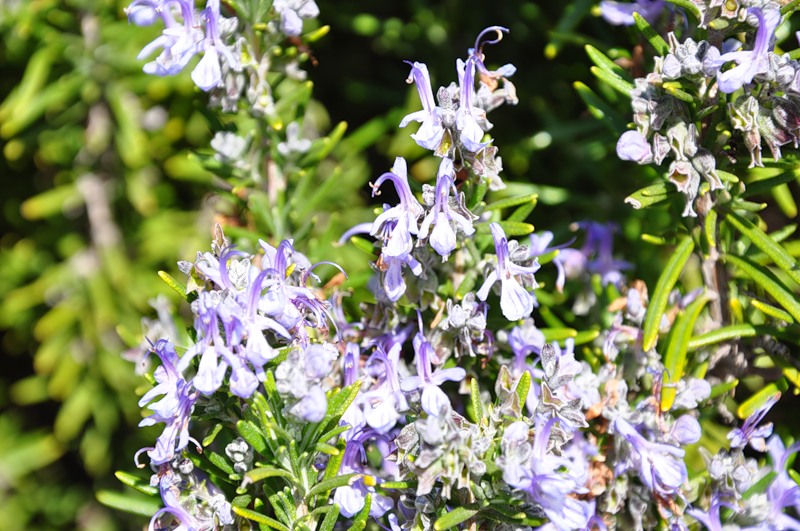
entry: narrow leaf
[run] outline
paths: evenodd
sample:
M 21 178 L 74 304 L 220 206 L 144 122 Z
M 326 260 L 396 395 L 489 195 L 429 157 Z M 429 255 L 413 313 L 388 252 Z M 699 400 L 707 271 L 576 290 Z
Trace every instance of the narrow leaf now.
M 723 258 L 743 272 L 768 293 L 789 313 L 796 322 L 800 322 L 800 304 L 794 294 L 792 293 L 776 278 L 770 272 L 746 259 L 730 255 L 727 255 Z
M 123 471 L 118 471 L 114 474 L 120 482 L 132 488 L 150 496 L 159 496 L 159 488 L 155 486 L 151 486 L 149 483 L 149 477 L 147 480 Z
M 660 406 L 662 411 L 670 411 L 676 396 L 678 382 L 683 378 L 688 351 L 688 346 L 693 329 L 702 309 L 712 297 L 706 291 L 689 305 L 686 309 L 676 320 L 673 326 L 673 333 L 664 358 L 665 373 L 662 384 Z
M 159 271 L 158 274 L 161 279 L 171 288 L 180 295 L 183 299 L 188 301 L 189 299 L 185 285 L 182 284 L 175 280 L 174 278 L 164 271 Z
M 632 83 L 633 80 L 630 74 L 605 55 L 602 51 L 591 45 L 586 45 L 585 50 L 591 61 L 599 68 L 609 73 L 609 74 L 617 76 L 627 82 Z
M 516 392 L 520 400 L 520 404 L 525 404 L 530 390 L 531 384 L 531 376 L 530 372 L 526 369 L 521 375 L 516 387 Z
M 610 73 L 595 66 L 591 66 L 590 70 L 598 79 L 606 83 L 611 87 L 626 96 L 630 97 L 630 94 L 634 87 L 632 83 L 627 82 L 618 76 Z
M 532 234 L 535 229 L 532 224 L 515 221 L 498 221 L 497 223 L 501 226 L 507 237 L 526 236 Z M 490 222 L 481 222 L 474 225 L 478 232 L 484 234 L 491 234 Z
M 772 259 L 777 266 L 785 272 L 795 283 L 800 284 L 800 266 L 796 260 L 788 254 L 785 249 L 750 221 L 747 219 L 734 213 L 727 213 L 726 220 L 763 252 Z
M 231 506 L 234 513 L 242 517 L 255 522 L 280 531 L 291 531 L 291 529 L 277 520 L 265 515 L 243 507 Z
M 334 477 L 320 482 L 313 486 L 306 494 L 305 498 L 308 502 L 314 496 L 328 492 L 336 488 L 351 485 L 363 477 L 363 474 L 357 473 L 352 473 Z
M 96 499 L 105 506 L 125 512 L 149 518 L 159 510 L 161 503 L 159 499 L 148 497 L 144 497 L 130 493 L 125 494 L 107 490 L 101 490 L 96 493 Z
M 370 513 L 372 502 L 372 493 L 367 493 L 364 502 L 364 506 L 360 512 L 355 516 L 351 524 L 349 529 L 352 531 L 362 531 L 365 529 Z
M 538 194 L 528 194 L 524 195 L 500 199 L 489 204 L 483 209 L 486 211 L 499 210 L 514 207 L 525 204 L 530 203 L 536 204 L 538 200 Z
M 476 378 L 472 378 L 470 381 L 470 394 L 472 409 L 471 408 L 472 416 L 472 421 L 479 424 L 484 415 L 478 382 Z
M 667 306 L 669 295 L 676 283 L 694 248 L 694 242 L 690 236 L 686 236 L 682 242 L 678 245 L 658 280 L 646 312 L 643 330 L 642 348 L 646 352 L 655 347 L 657 341 L 660 324 Z
M 699 9 L 695 3 L 691 0 L 666 0 L 670 3 L 678 7 L 683 9 L 685 12 L 689 13 L 694 17 L 697 22 L 702 21 L 702 15 Z
M 476 515 L 480 510 L 463 506 L 456 506 L 449 512 L 438 518 L 433 525 L 435 531 L 442 531 L 453 528 Z
M 637 209 L 645 208 L 664 201 L 676 196 L 679 193 L 667 187 L 666 181 L 662 181 L 643 188 L 631 194 L 625 199 L 625 203 L 630 204 L 633 208 Z
M 291 482 L 295 482 L 294 474 L 285 470 L 267 466 L 253 468 L 245 474 L 245 480 L 252 484 L 270 478 L 277 477 L 286 478 Z
M 750 397 L 737 408 L 737 416 L 741 419 L 745 419 L 763 407 L 768 401 L 779 398 L 780 394 L 788 389 L 787 383 L 783 378 L 775 382 L 771 383 L 762 388 Z
M 669 45 L 653 27 L 648 22 L 648 21 L 637 12 L 634 12 L 633 15 L 635 23 L 644 36 L 653 47 L 659 56 L 666 56 L 670 51 Z
M 265 456 L 267 449 L 266 442 L 263 434 L 256 424 L 251 421 L 239 420 L 237 423 L 237 431 L 248 444 L 258 453 Z

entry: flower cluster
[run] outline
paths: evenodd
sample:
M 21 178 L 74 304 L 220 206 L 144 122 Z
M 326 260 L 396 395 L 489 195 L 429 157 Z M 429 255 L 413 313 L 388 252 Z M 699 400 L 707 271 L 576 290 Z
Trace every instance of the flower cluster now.
M 190 302 L 193 319 L 185 349 L 166 324 L 152 326 L 151 350 L 161 361 L 152 376 L 155 385 L 139 402 L 151 411 L 141 426 L 163 425 L 163 431 L 147 454 L 165 507 L 152 518 L 150 528 L 248 529 L 256 522 L 278 529 L 328 529 L 365 526 L 369 517 L 394 531 L 449 528 L 541 529 L 686 528 L 696 521 L 716 531 L 725 519 L 736 525 L 799 528 L 788 511 L 800 509 L 800 490 L 785 467 L 799 445 L 786 446 L 763 421 L 774 401 L 768 402 L 728 435 L 730 449 L 705 454 L 708 475 L 692 474 L 686 458 L 704 434 L 698 409 L 710 403 L 732 379 L 701 350 L 691 371 L 684 370 L 690 347 L 720 339 L 693 336 L 702 305 L 719 297 L 708 288 L 683 293 L 661 280 L 651 302 L 645 282 L 625 280 L 633 265 L 614 256 L 615 224 L 584 221 L 571 226 L 585 236 L 577 249 L 523 223 L 532 195 L 484 203 L 485 190 L 501 191 L 501 162 L 489 136 L 486 113 L 505 102 L 516 103 L 510 64 L 491 71 L 482 49 L 501 40 L 507 29 L 494 26 L 485 29 L 457 67 L 458 81 L 433 93 L 426 64 L 409 62 L 423 108 L 406 116 L 400 124 L 421 123 L 412 138 L 439 162 L 435 183 L 414 187 L 403 157 L 370 185 L 375 197 L 391 185 L 398 200 L 379 207 L 374 220 L 351 227 L 340 240 L 364 233 L 375 241 L 353 240 L 376 257 L 373 276 L 348 293 L 336 290 L 344 275 L 318 289 L 317 266 L 295 249 L 293 239 L 234 247 L 218 227 L 211 250 L 178 265 L 187 282 L 169 281 Z M 758 25 L 753 50 L 735 51 L 669 35 L 669 52 L 656 60 L 655 72 L 635 82 L 632 95 L 636 130 L 624 133 L 618 142 L 619 157 L 645 164 L 671 159 L 668 176 L 687 197 L 685 216 L 691 218 L 704 179 L 709 190 L 724 189 L 715 154 L 686 99 L 691 96 L 740 116 L 749 115 L 766 139 L 763 110 L 794 106 L 795 63 L 769 52 L 781 12 L 765 3 L 742 10 L 741 25 Z M 288 121 L 287 133 L 252 142 L 226 130 L 212 141 L 214 162 L 245 174 L 266 159 L 273 178 L 315 149 L 300 134 L 300 123 Z M 303 19 L 317 16 L 315 2 L 273 2 L 284 35 L 299 35 Z M 138 24 L 160 15 L 171 32 L 176 26 L 178 1 L 157 5 L 134 2 L 129 14 Z M 647 7 L 646 18 L 655 22 L 666 4 L 654 1 L 626 5 L 602 2 L 607 18 Z M 176 42 L 164 40 L 164 60 L 185 61 Z M 746 447 L 769 455 L 769 466 L 744 454 Z M 519 215 L 503 220 L 502 209 L 522 205 Z M 210 17 L 191 31 L 211 33 Z M 552 309 L 571 300 L 572 308 L 556 316 Z M 725 107 L 724 94 L 743 93 Z M 209 457 L 195 455 L 188 447 L 191 442 Z M 207 17 L 218 16 L 220 8 L 209 5 Z M 595 318 L 591 327 L 578 331 L 579 323 Z M 556 281 L 538 283 L 550 272 Z M 512 236 L 530 236 L 523 245 Z
M 637 80 L 631 94 L 636 130 L 624 132 L 617 145 L 617 154 L 622 159 L 644 164 L 662 164 L 668 158 L 672 158 L 665 175 L 686 198 L 685 216 L 697 216 L 693 205 L 704 180 L 711 191 L 724 189 L 725 185 L 717 171 L 717 146 L 709 130 L 698 130 L 695 114 L 689 108 L 689 102 L 698 105 L 697 114 L 708 114 L 726 100 L 730 125 L 742 135 L 744 144 L 751 156 L 750 167 L 762 165 L 762 143 L 766 143 L 775 161 L 781 158 L 780 147 L 791 142 L 797 147 L 800 124 L 798 108 L 800 64 L 786 54 L 780 55 L 772 52 L 776 29 L 781 21 L 779 6 L 772 2 L 762 2 L 759 6 L 737 9 L 746 29 L 755 26 L 756 32 L 751 45 L 730 38 L 719 46 L 704 40 L 697 42 L 690 37 L 681 42 L 673 33 L 669 33 L 669 53 L 655 59 L 655 71 Z

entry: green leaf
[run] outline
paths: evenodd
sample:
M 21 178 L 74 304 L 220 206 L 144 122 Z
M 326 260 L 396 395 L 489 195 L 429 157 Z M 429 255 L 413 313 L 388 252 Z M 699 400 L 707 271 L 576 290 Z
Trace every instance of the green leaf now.
M 531 375 L 529 371 L 525 370 L 520 377 L 516 387 L 516 392 L 520 400 L 520 404 L 525 404 L 530 390 L 531 384 Z
M 577 330 L 570 328 L 541 328 L 540 330 L 542 333 L 546 342 L 564 341 L 564 340 L 569 338 L 573 338 L 577 336 Z
M 746 500 L 757 494 L 763 494 L 779 474 L 773 469 L 763 477 L 750 486 L 742 495 L 742 498 Z
M 538 194 L 533 193 L 524 195 L 500 199 L 489 204 L 484 209 L 485 211 L 500 210 L 530 203 L 535 205 L 538 200 Z
M 267 445 L 263 433 L 255 423 L 251 421 L 239 420 L 236 425 L 237 431 L 248 444 L 258 453 L 265 456 L 267 452 Z
M 321 434 L 337 426 L 342 416 L 350 405 L 355 399 L 362 384 L 361 380 L 357 380 L 356 382 L 338 391 L 334 391 L 328 402 L 328 410 L 325 416 L 314 431 L 315 436 L 314 445 Z
M 620 77 L 607 71 L 593 65 L 590 70 L 595 77 L 609 85 L 610 87 L 628 97 L 630 97 L 630 94 L 634 87 L 632 83 L 627 82 Z
M 533 225 L 517 221 L 497 221 L 496 223 L 500 225 L 507 237 L 511 237 L 526 236 L 532 234 L 535 230 Z M 478 233 L 485 234 L 491 234 L 490 222 L 481 222 L 474 225 Z
M 319 531 L 333 531 L 334 528 L 339 516 L 340 512 L 339 505 L 335 503 L 327 507 L 326 515 L 320 525 Z
M 762 388 L 750 397 L 737 408 L 737 416 L 741 419 L 745 419 L 760 409 L 770 400 L 776 400 L 780 398 L 782 392 L 785 392 L 788 388 L 787 382 L 781 378 L 779 381 L 771 383 Z
M 130 493 L 122 493 L 106 490 L 101 490 L 96 493 L 96 499 L 105 506 L 125 512 L 149 518 L 158 511 L 161 505 L 160 499 L 149 497 L 144 497 Z
M 659 56 L 666 56 L 670 51 L 669 45 L 653 27 L 648 22 L 648 21 L 637 12 L 634 12 L 633 15 L 635 23 L 644 36 L 653 47 Z
M 679 100 L 692 104 L 697 103 L 701 103 L 702 100 L 694 96 L 683 90 L 682 86 L 676 82 L 670 82 L 666 83 L 663 83 L 662 88 L 666 93 L 674 97 Z
M 377 259 L 377 255 L 375 253 L 375 247 L 373 242 L 365 238 L 357 236 L 351 236 L 350 243 L 354 245 L 357 249 L 361 250 L 369 256 L 371 261 Z
M 381 483 L 377 486 L 381 487 L 379 488 L 396 490 L 409 489 L 417 489 L 417 481 L 410 480 L 408 481 L 390 481 Z
M 748 260 L 743 258 L 730 255 L 725 255 L 723 259 L 733 265 L 743 272 L 768 293 L 789 313 L 796 322 L 800 322 L 800 304 L 794 294 L 787 289 L 784 285 L 767 270 Z
M 211 445 L 223 428 L 223 425 L 220 423 L 216 423 L 212 429 L 211 433 L 204 438 L 201 445 L 205 448 Z
M 334 477 L 320 482 L 315 485 L 306 493 L 305 498 L 306 501 L 310 501 L 314 496 L 319 495 L 340 487 L 351 485 L 360 479 L 364 477 L 364 475 L 359 473 L 352 473 Z
M 252 510 L 243 507 L 231 506 L 234 513 L 242 517 L 255 522 L 280 531 L 292 531 L 289 527 L 270 517 Z
M 755 308 L 765 314 L 772 317 L 783 321 L 790 322 L 793 320 L 790 314 L 781 309 L 756 299 L 751 299 L 750 304 Z
M 665 412 L 671 409 L 677 393 L 677 384 L 683 377 L 687 358 L 689 341 L 696 322 L 703 308 L 711 299 L 709 292 L 704 292 L 686 308 L 686 309 L 675 321 L 670 342 L 668 346 L 664 359 L 665 375 L 662 383 L 660 407 Z
M 733 380 L 726 382 L 718 384 L 712 387 L 711 393 L 709 398 L 713 400 L 719 397 L 732 391 L 737 387 L 739 383 L 739 379 L 733 379 Z
M 471 378 L 470 383 L 471 413 L 472 421 L 476 423 L 480 423 L 484 415 L 479 386 L 476 378 Z
M 689 343 L 688 350 L 691 352 L 720 343 L 736 340 L 747 337 L 754 337 L 765 333 L 763 328 L 747 323 L 723 327 L 692 338 Z
M 573 82 L 573 87 L 584 102 L 592 115 L 597 119 L 609 126 L 609 127 L 615 135 L 619 135 L 626 127 L 625 122 L 618 112 L 609 105 L 604 99 L 599 96 L 586 85 L 579 81 Z
M 481 509 L 469 508 L 462 506 L 455 506 L 447 513 L 437 519 L 433 526 L 435 531 L 442 531 L 453 528 L 476 515 Z
M 657 341 L 660 324 L 667 306 L 669 295 L 676 283 L 694 248 L 694 242 L 690 236 L 686 236 L 678 245 L 666 265 L 658 280 L 646 312 L 643 329 L 642 349 L 646 352 L 655 347 Z
M 726 216 L 727 221 L 732 225 L 743 235 L 749 239 L 752 243 L 773 260 L 776 265 L 781 269 L 796 283 L 800 286 L 800 266 L 796 260 L 788 254 L 784 248 L 750 221 L 747 219 L 734 213 L 728 213 Z
M 219 454 L 213 451 L 205 450 L 203 453 L 209 461 L 226 474 L 230 476 L 235 474 L 235 472 L 231 465 L 226 458 Z
M 159 488 L 155 486 L 150 486 L 149 479 L 144 479 L 129 473 L 122 471 L 118 471 L 114 474 L 120 482 L 145 494 L 151 496 L 159 496 Z
M 296 479 L 292 473 L 288 471 L 268 466 L 259 466 L 249 471 L 245 475 L 245 480 L 252 484 L 269 478 L 278 477 L 287 479 L 292 483 L 296 482 Z
M 349 528 L 352 531 L 363 531 L 365 528 L 368 520 L 372 502 L 372 493 L 367 493 L 364 502 L 364 506 L 360 512 L 355 516 Z
M 652 185 L 643 188 L 631 194 L 625 199 L 625 203 L 629 204 L 635 209 L 645 208 L 664 201 L 676 196 L 679 192 L 667 187 L 667 181 L 661 181 Z
M 591 45 L 586 45 L 585 50 L 591 61 L 599 68 L 612 75 L 619 77 L 629 83 L 633 82 L 631 75 L 605 55 L 605 54 L 595 47 Z
M 694 17 L 697 22 L 702 21 L 702 14 L 696 4 L 691 0 L 667 0 L 667 1 L 689 13 Z
M 189 301 L 189 298 L 187 293 L 186 286 L 182 284 L 176 280 L 170 275 L 164 271 L 159 271 L 158 275 L 164 282 L 184 299 L 184 300 Z

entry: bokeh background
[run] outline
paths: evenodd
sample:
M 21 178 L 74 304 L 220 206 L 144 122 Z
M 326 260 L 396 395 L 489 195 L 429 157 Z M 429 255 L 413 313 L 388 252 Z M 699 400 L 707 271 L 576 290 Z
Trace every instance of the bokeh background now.
M 221 209 L 212 178 L 189 152 L 207 150 L 212 133 L 206 96 L 195 88 L 187 72 L 170 79 L 145 76 L 136 55 L 161 29 L 129 26 L 123 11 L 125 3 L 108 0 L 5 0 L 0 3 L 0 179 L 0 351 L 0 529 L 140 530 L 147 520 L 110 510 L 96 500 L 96 491 L 122 491 L 112 472 L 132 469 L 132 454 L 154 436 L 135 427 L 142 416 L 135 402 L 148 385 L 123 354 L 141 341 L 141 317 L 155 317 L 152 301 L 159 295 L 162 306 L 180 307 L 177 296 L 156 276 L 159 269 L 178 275 L 175 262 L 206 249 Z M 609 26 L 596 16 L 594 1 L 548 2 L 512 1 L 372 2 L 320 0 L 320 25 L 331 25 L 330 33 L 310 50 L 316 64 L 307 66 L 314 88 L 316 122 L 323 131 L 344 120 L 349 132 L 339 149 L 349 152 L 350 177 L 362 187 L 361 205 L 333 217 L 315 233 L 319 246 L 304 250 L 319 258 L 332 258 L 331 236 L 368 217 L 370 200 L 366 182 L 388 169 L 396 155 L 409 158 L 412 176 L 422 182 L 435 178 L 435 166 L 397 125 L 403 115 L 420 107 L 415 89 L 406 84 L 407 60 L 427 62 L 435 87 L 455 80 L 455 57 L 464 57 L 478 32 L 488 25 L 505 25 L 511 32 L 501 44 L 486 49 L 492 64 L 516 64 L 517 107 L 502 107 L 490 116 L 505 167 L 504 180 L 514 181 L 514 193 L 538 192 L 541 201 L 529 220 L 538 228 L 555 231 L 559 242 L 569 237 L 571 222 L 589 219 L 619 223 L 618 252 L 636 265 L 634 275 L 651 283 L 658 276 L 658 247 L 641 242 L 641 233 L 668 233 L 671 218 L 665 209 L 638 213 L 622 203 L 626 195 L 658 178 L 654 170 L 620 162 L 613 153 L 617 137 L 629 120 L 629 102 L 593 80 L 583 46 L 590 42 L 624 58 L 638 38 L 633 30 Z M 574 85 L 578 80 L 611 104 L 600 121 L 590 114 Z M 794 215 L 792 201 L 769 216 L 776 228 Z

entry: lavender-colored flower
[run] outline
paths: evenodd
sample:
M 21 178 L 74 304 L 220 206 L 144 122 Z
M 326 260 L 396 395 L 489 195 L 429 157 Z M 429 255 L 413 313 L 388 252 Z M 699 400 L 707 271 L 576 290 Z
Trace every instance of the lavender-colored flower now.
M 441 109 L 435 105 L 428 69 L 424 63 L 416 62 L 412 63 L 408 62 L 411 66 L 411 72 L 407 80 L 408 83 L 415 82 L 423 108 L 404 117 L 398 127 L 404 127 L 413 120 L 422 124 L 417 132 L 410 136 L 422 147 L 435 152 L 442 141 L 445 131 L 442 122 Z
M 174 469 L 170 464 L 162 465 L 154 479 L 157 483 L 165 507 L 156 512 L 150 520 L 148 531 L 164 529 L 158 522 L 167 514 L 177 521 L 178 527 L 169 527 L 175 531 L 210 531 L 234 524 L 231 507 L 221 490 L 202 473 L 194 470 L 189 461 L 188 466 L 182 463 L 178 465 L 180 469 Z M 181 470 L 185 465 L 188 473 L 183 474 Z
M 587 269 L 592 273 L 600 274 L 604 286 L 608 284 L 620 284 L 624 278 L 622 271 L 633 267 L 629 262 L 613 259 L 613 235 L 617 228 L 614 224 L 603 224 L 589 221 L 580 223 L 579 226 L 587 231 L 587 237 L 581 251 L 587 256 L 594 256 L 587 264 Z
M 548 452 L 551 431 L 556 419 L 545 421 L 540 420 L 536 422 L 534 443 L 530 444 L 530 429 L 525 422 L 517 421 L 506 428 L 501 444 L 503 452 L 501 463 L 504 481 L 514 488 L 524 491 L 539 505 L 557 530 L 583 529 L 592 515 L 585 502 L 572 496 L 586 491 L 583 485 L 586 480 L 573 474 L 576 469 L 575 464 L 569 458 Z
M 572 251 L 566 248 L 574 242 L 574 238 L 566 243 L 551 247 L 550 244 L 554 237 L 552 231 L 544 231 L 539 234 L 531 234 L 530 239 L 530 257 L 535 258 L 553 252 L 557 252 L 556 256 L 552 259 L 558 274 L 555 286 L 559 292 L 563 290 L 566 278 L 566 272 L 565 265 L 569 260 L 569 254 L 560 252 L 563 250 Z
M 166 340 L 158 340 L 152 351 L 161 359 L 161 365 L 155 370 L 154 375 L 157 385 L 140 399 L 139 406 L 143 407 L 159 396 L 163 397 L 148 406 L 153 413 L 139 423 L 140 427 L 153 425 L 157 423 L 165 423 L 165 429 L 159 437 L 154 448 L 146 448 L 140 451 L 146 450 L 153 464 L 160 465 L 171 461 L 175 455 L 186 447 L 191 439 L 188 430 L 190 416 L 198 396 L 191 383 L 186 381 L 178 368 L 178 358 L 173 345 Z
M 458 63 L 460 93 L 459 106 L 456 112 L 456 127 L 460 134 L 459 138 L 463 146 L 471 153 L 477 153 L 489 144 L 481 142 L 484 132 L 478 121 L 486 121 L 485 111 L 473 105 L 475 69 L 477 60 L 474 56 L 470 56 L 464 64 Z
M 604 0 L 600 5 L 600 14 L 608 23 L 617 26 L 632 26 L 634 23 L 633 14 L 638 13 L 652 24 L 664 10 L 665 5 L 664 0 L 637 0 L 633 2 L 616 2 L 609 0 Z
M 773 430 L 773 425 L 771 422 L 758 426 L 762 421 L 769 411 L 779 400 L 781 394 L 778 393 L 767 401 L 747 418 L 741 428 L 735 428 L 726 436 L 730 440 L 731 448 L 743 448 L 749 444 L 754 449 L 761 452 L 766 451 L 766 444 L 765 439 L 771 435 Z
M 472 216 L 463 204 L 463 194 L 456 199 L 458 208 L 454 208 L 450 201 L 450 192 L 455 190 L 453 179 L 454 174 L 453 161 L 445 156 L 440 164 L 435 191 L 435 197 L 433 206 L 420 224 L 418 237 L 422 239 L 429 238 L 430 244 L 445 260 L 456 247 L 456 226 L 467 236 L 475 232 L 472 223 Z
M 379 194 L 378 189 L 384 182 L 389 181 L 393 184 L 400 200 L 399 204 L 393 207 L 384 206 L 384 212 L 379 215 L 373 223 L 371 234 L 383 240 L 382 255 L 400 258 L 408 255 L 412 249 L 412 234 L 416 235 L 419 231 L 417 220 L 423 213 L 424 209 L 411 191 L 408 183 L 406 161 L 401 157 L 397 157 L 391 171 L 382 174 L 372 186 L 373 196 Z
M 206 9 L 202 12 L 202 17 L 205 21 L 206 35 L 200 48 L 205 52 L 203 57 L 191 74 L 192 79 L 199 88 L 206 92 L 222 84 L 222 70 L 220 64 L 220 54 L 224 59 L 229 67 L 235 71 L 240 71 L 239 61 L 228 46 L 222 40 L 220 36 L 220 24 L 221 20 L 219 0 L 208 0 Z
M 653 492 L 664 497 L 674 496 L 687 478 L 687 471 L 686 466 L 682 459 L 685 453 L 681 448 L 667 444 L 649 441 L 642 436 L 633 426 L 619 415 L 612 422 L 614 430 L 619 436 L 629 443 L 631 451 L 628 462 L 621 462 L 618 466 L 618 472 L 629 467 L 634 469 L 642 482 Z
M 516 71 L 516 66 L 509 64 L 504 65 L 495 71 L 491 71 L 487 69 L 483 61 L 484 57 L 482 50 L 485 45 L 491 45 L 499 43 L 505 34 L 510 32 L 507 28 L 500 26 L 490 26 L 481 31 L 475 40 L 474 47 L 468 50 L 468 54 L 474 58 L 476 68 L 481 74 L 495 79 L 511 77 Z M 495 39 L 490 39 L 486 38 L 487 34 L 495 33 Z
M 633 13 L 638 13 L 649 22 L 653 23 L 663 11 L 665 6 L 664 0 L 637 0 L 632 2 L 626 3 L 608 0 L 600 1 L 601 16 L 609 23 L 615 25 L 633 25 L 635 22 L 633 17 Z
M 404 266 L 409 267 L 415 276 L 420 276 L 423 270 L 422 265 L 414 258 L 409 254 L 402 257 L 382 256 L 377 264 L 383 274 L 382 279 L 382 287 L 386 296 L 391 302 L 395 302 L 403 296 L 406 290 L 407 286 L 403 277 L 402 270 Z
M 484 302 L 488 296 L 489 290 L 499 279 L 501 283 L 501 291 L 500 304 L 503 315 L 510 321 L 515 321 L 531 314 L 535 303 L 535 298 L 516 278 L 524 278 L 536 285 L 533 275 L 540 268 L 535 258 L 532 266 L 523 266 L 513 263 L 510 256 L 508 242 L 501 226 L 493 222 L 490 227 L 494 241 L 496 253 L 496 264 L 494 269 L 486 278 L 484 283 L 477 293 L 478 298 Z
M 374 487 L 366 485 L 364 479 L 359 478 L 352 484 L 337 488 L 334 494 L 334 502 L 340 506 L 340 513 L 347 518 L 351 518 L 363 509 L 367 493 L 372 493 L 372 503 L 370 507 L 370 516 L 377 519 L 393 508 L 394 504 L 393 499 L 376 493 Z M 382 439 L 383 437 L 369 429 L 364 429 L 352 436 L 347 443 L 339 470 L 340 475 L 367 472 L 367 462 L 364 444 L 371 439 Z
M 431 373 L 431 358 L 433 354 L 433 346 L 425 339 L 420 323 L 420 331 L 416 335 L 413 341 L 416 358 L 417 376 L 406 377 L 401 383 L 402 390 L 408 392 L 421 389 L 421 405 L 423 410 L 431 416 L 439 416 L 451 408 L 449 399 L 439 386 L 446 381 L 460 381 L 465 378 L 466 372 L 463 368 L 457 367 L 445 369 L 437 369 Z
M 152 62 L 145 64 L 144 71 L 149 74 L 163 76 L 176 74 L 182 70 L 199 50 L 199 43 L 203 41 L 204 36 L 196 17 L 193 2 L 188 0 L 134 0 L 127 9 L 131 22 L 138 24 L 150 24 L 154 22 L 156 13 L 164 23 L 165 28 L 161 35 L 143 48 L 136 58 L 141 59 L 150 55 L 158 49 L 162 50 L 158 57 Z M 181 21 L 176 20 L 176 15 L 180 17 Z
M 764 11 L 760 8 L 751 8 L 747 11 L 758 19 L 758 28 L 753 50 L 732 52 L 721 55 L 715 62 L 715 66 L 719 67 L 717 78 L 718 88 L 725 93 L 732 93 L 746 84 L 751 83 L 754 77 L 769 70 L 769 53 L 773 36 L 781 20 L 781 15 L 778 9 L 768 9 Z M 732 61 L 736 62 L 738 66 L 722 72 L 721 67 L 726 63 Z
M 622 134 L 617 144 L 616 151 L 618 156 L 621 160 L 637 162 L 639 165 L 648 164 L 653 161 L 653 155 L 651 147 L 646 138 L 639 131 L 631 130 Z
M 277 12 L 281 17 L 280 29 L 286 35 L 292 37 L 301 35 L 303 26 L 303 19 L 307 19 L 316 18 L 319 14 L 319 9 L 314 0 L 275 0 L 273 6 Z

